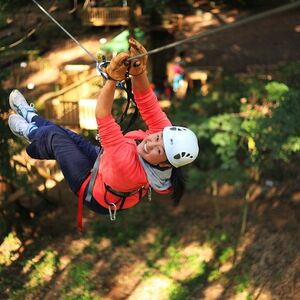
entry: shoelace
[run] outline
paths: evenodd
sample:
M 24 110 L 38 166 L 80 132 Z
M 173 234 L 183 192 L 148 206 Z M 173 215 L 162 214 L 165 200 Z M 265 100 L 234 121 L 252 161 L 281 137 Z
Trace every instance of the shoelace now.
M 22 110 L 24 110 L 27 112 L 25 113 L 32 112 L 36 112 L 35 106 L 34 103 L 30 103 L 29 105 L 27 103 L 25 104 L 22 103 L 19 105 L 14 104 L 14 105 L 16 109 L 19 114 L 22 114 Z M 29 107 L 29 108 L 28 110 L 28 105 Z
M 15 105 L 14 105 L 18 113 L 23 116 L 25 120 L 27 120 L 28 114 L 29 113 L 31 112 L 34 113 L 38 110 L 35 109 L 35 105 L 32 103 L 31 102 L 28 106 L 27 102 L 26 104 L 21 103 L 19 106 Z M 23 113 L 24 111 L 24 115 Z
M 28 126 L 25 130 L 25 125 L 20 124 L 16 124 L 16 132 L 20 135 L 26 138 L 27 139 L 28 139 L 28 135 L 32 130 L 32 129 L 36 127 L 37 128 L 37 126 L 35 124 L 35 122 L 31 122 L 33 123 L 28 123 L 27 122 Z

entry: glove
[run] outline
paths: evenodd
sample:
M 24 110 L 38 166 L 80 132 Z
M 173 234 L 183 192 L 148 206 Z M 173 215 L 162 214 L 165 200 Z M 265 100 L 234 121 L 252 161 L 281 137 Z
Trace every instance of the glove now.
M 128 57 L 129 59 L 129 54 L 126 52 L 121 52 L 114 56 L 110 62 L 106 68 L 105 66 L 105 71 L 109 77 L 109 79 L 115 80 L 116 81 L 120 81 L 125 79 L 127 71 L 128 71 L 131 62 L 127 62 Z
M 131 63 L 129 71 L 129 74 L 135 76 L 142 74 L 146 69 L 147 61 L 148 56 L 146 55 L 139 58 L 132 60 Z M 129 41 L 129 49 L 130 57 L 133 57 L 142 54 L 147 53 L 147 51 L 139 42 L 132 38 L 130 38 Z

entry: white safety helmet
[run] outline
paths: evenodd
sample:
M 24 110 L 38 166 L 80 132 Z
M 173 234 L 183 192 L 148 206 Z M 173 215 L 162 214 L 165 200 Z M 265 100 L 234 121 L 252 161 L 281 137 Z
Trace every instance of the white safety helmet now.
M 184 127 L 176 126 L 168 126 L 163 129 L 163 139 L 166 155 L 170 164 L 177 168 L 185 165 L 190 163 L 194 161 L 198 155 L 199 151 L 198 141 L 196 135 L 189 129 Z

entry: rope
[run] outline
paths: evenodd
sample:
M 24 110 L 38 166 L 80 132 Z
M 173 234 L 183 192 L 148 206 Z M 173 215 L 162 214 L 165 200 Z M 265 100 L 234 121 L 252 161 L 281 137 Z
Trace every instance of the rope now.
M 91 59 L 95 61 L 96 63 L 98 62 L 97 58 L 84 47 L 81 43 L 66 30 L 60 23 L 45 10 L 36 0 L 32 0 L 40 9 L 43 12 L 58 26 L 74 41 L 77 45 L 89 55 Z
M 220 27 L 203 32 L 197 34 L 189 38 L 184 39 L 149 51 L 148 52 L 131 57 L 127 60 L 129 61 L 148 55 L 154 54 L 173 47 L 204 37 L 217 33 L 246 24 L 247 23 L 255 21 L 272 15 L 281 12 L 294 8 L 300 5 L 300 1 L 295 1 L 297 2 L 287 4 L 255 15 L 248 17 L 231 24 L 224 25 Z

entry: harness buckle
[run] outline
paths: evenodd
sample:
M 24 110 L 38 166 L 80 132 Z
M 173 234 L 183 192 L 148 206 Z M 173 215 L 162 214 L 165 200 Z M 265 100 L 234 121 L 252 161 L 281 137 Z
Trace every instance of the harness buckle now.
M 115 203 L 109 203 L 108 207 L 110 218 L 111 221 L 115 221 L 116 219 L 116 217 L 117 207 Z M 112 205 L 112 209 L 111 207 Z
M 99 74 L 106 80 L 110 79 L 109 78 L 108 74 L 105 72 L 103 68 L 105 68 L 109 63 L 109 61 L 105 61 L 107 60 L 101 62 L 97 62 L 96 65 L 96 69 Z

